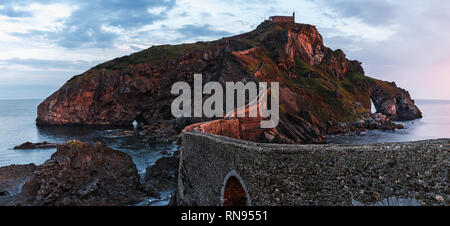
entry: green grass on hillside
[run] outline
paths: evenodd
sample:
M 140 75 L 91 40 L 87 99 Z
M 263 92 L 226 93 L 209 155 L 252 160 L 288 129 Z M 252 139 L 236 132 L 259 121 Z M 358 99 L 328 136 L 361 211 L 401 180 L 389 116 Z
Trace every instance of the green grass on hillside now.
M 214 42 L 198 42 L 194 43 L 175 45 L 166 45 L 154 46 L 142 51 L 118 58 L 112 60 L 99 65 L 93 68 L 94 70 L 97 69 L 116 70 L 139 64 L 146 63 L 158 64 L 163 62 L 169 58 L 179 55 L 183 54 L 186 50 L 199 51 L 204 50 L 212 46 Z

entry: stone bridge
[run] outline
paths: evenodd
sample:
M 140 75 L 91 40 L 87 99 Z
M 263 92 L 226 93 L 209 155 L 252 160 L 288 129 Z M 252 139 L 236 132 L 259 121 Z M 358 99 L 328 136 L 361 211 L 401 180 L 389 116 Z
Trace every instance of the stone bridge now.
M 193 130 L 193 132 L 184 132 L 182 138 L 182 151 L 180 160 L 178 184 L 176 199 L 178 205 L 194 205 L 207 206 L 252 205 L 257 206 L 298 205 L 449 205 L 450 201 L 448 182 L 450 139 L 446 139 L 414 142 L 365 145 L 296 145 L 262 144 L 209 134 Z

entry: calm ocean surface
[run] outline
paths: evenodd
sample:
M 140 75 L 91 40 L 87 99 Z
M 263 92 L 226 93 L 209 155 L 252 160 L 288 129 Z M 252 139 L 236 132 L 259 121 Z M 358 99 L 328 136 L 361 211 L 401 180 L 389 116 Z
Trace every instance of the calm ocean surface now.
M 157 159 L 164 157 L 159 153 L 164 150 L 171 152 L 175 150 L 178 146 L 174 143 L 154 146 L 150 146 L 147 142 L 138 136 L 120 137 L 120 138 L 108 136 L 115 130 L 120 129 L 132 129 L 132 127 L 85 126 L 81 127 L 54 126 L 48 127 L 36 127 L 35 122 L 37 114 L 37 106 L 43 100 L 0 100 L 0 166 L 15 164 L 25 164 L 30 163 L 43 164 L 57 149 L 35 150 L 13 150 L 12 148 L 23 143 L 28 141 L 33 142 L 48 142 L 61 143 L 74 139 L 86 142 L 101 142 L 114 149 L 128 153 L 133 159 L 137 167 L 140 174 L 144 173 L 147 166 L 154 164 Z
M 30 163 L 41 164 L 50 158 L 55 149 L 41 150 L 12 150 L 13 147 L 28 141 L 33 142 L 57 142 L 61 143 L 70 140 L 75 139 L 87 142 L 101 142 L 117 150 L 123 151 L 131 155 L 141 175 L 145 170 L 146 166 L 153 164 L 158 159 L 164 156 L 159 153 L 163 150 L 173 151 L 176 147 L 176 144 L 169 144 L 154 146 L 150 146 L 138 136 L 114 138 L 107 135 L 119 127 L 94 127 L 90 126 L 80 127 L 66 127 L 62 126 L 52 127 L 36 127 L 35 122 L 37 106 L 42 100 L 0 100 L 0 166 L 15 164 L 25 164 Z M 450 101 L 424 100 L 415 101 L 423 112 L 424 118 L 417 120 L 403 123 L 406 129 L 387 132 L 379 131 L 370 131 L 365 133 L 361 136 L 329 136 L 327 141 L 330 143 L 349 144 L 363 144 L 387 142 L 398 142 L 440 138 L 450 138 Z

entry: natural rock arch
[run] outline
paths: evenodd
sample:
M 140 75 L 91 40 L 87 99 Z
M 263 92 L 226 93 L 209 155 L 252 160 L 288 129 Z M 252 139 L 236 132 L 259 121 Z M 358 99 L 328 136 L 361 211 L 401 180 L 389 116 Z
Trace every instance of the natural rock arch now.
M 249 206 L 250 204 L 250 197 L 249 197 L 247 189 L 241 178 L 235 171 L 231 171 L 227 176 L 224 181 L 221 194 L 221 198 L 223 206 Z

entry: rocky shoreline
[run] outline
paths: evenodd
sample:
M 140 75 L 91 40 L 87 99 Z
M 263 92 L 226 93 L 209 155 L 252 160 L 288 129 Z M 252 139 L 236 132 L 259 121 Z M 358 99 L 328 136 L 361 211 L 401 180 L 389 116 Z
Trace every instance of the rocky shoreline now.
M 54 143 L 50 143 L 46 142 L 38 143 L 27 142 L 12 148 L 15 149 L 23 150 L 40 149 L 50 149 L 57 148 L 61 146 L 63 146 L 63 144 Z
M 370 115 L 370 117 L 364 118 L 357 121 L 353 123 L 337 123 L 332 121 L 328 122 L 327 135 L 347 134 L 351 133 L 359 135 L 363 132 L 370 130 L 380 130 L 385 131 L 389 130 L 404 129 L 404 126 L 400 124 L 397 124 L 386 116 L 380 113 L 375 113 Z
M 65 144 L 58 146 L 57 150 L 48 161 L 41 165 L 16 165 L 0 167 L 0 206 L 5 205 L 58 206 L 79 205 L 83 206 L 114 205 L 132 205 L 143 201 L 148 197 L 158 197 L 161 192 L 173 190 L 176 182 L 178 155 L 162 158 L 153 166 L 148 168 L 142 181 L 130 156 L 125 153 L 111 149 L 101 144 L 89 144 L 76 141 L 70 141 Z

